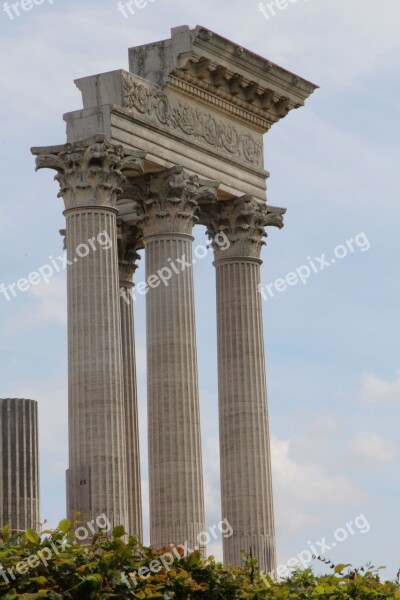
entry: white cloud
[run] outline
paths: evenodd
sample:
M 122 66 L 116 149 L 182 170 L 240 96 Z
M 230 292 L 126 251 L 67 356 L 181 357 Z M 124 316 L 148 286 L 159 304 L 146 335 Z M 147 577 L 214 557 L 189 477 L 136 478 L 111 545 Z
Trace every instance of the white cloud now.
M 298 462 L 293 455 L 291 440 L 279 440 L 276 436 L 272 436 L 272 455 L 273 475 L 278 523 L 282 530 L 287 533 L 318 523 L 321 512 L 356 503 L 363 499 L 363 495 L 345 475 L 330 472 L 321 464 L 302 461 Z
M 399 447 L 394 443 L 372 432 L 358 432 L 350 442 L 349 447 L 350 452 L 356 457 L 371 463 L 391 463 L 395 461 L 399 454 Z
M 361 401 L 366 404 L 376 405 L 391 404 L 395 405 L 396 404 L 400 406 L 400 369 L 396 373 L 396 379 L 393 381 L 387 381 L 380 378 L 371 373 L 365 373 L 362 379 Z

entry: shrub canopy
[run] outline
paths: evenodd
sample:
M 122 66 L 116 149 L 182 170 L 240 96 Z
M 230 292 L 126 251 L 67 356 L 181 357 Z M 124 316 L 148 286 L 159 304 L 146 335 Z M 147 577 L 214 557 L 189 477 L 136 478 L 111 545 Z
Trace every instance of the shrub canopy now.
M 185 557 L 184 549 L 166 549 L 163 553 L 141 546 L 133 536 L 124 542 L 125 533 L 122 527 L 115 528 L 110 537 L 103 532 L 96 534 L 90 544 L 78 544 L 70 522 L 63 520 L 56 530 L 43 531 L 41 535 L 32 530 L 11 536 L 9 527 L 5 527 L 0 533 L 0 599 L 9 600 L 113 599 L 135 599 L 192 600 L 201 599 L 212 600 L 263 599 L 301 600 L 305 599 L 334 600 L 354 598 L 360 600 L 400 600 L 400 587 L 397 582 L 381 582 L 377 570 L 370 568 L 357 570 L 345 565 L 332 566 L 329 574 L 316 576 L 310 569 L 294 571 L 290 577 L 282 582 L 274 582 L 266 575 L 258 572 L 255 561 L 248 559 L 243 569 L 226 569 L 212 557 L 203 561 L 197 552 Z M 165 565 L 161 560 L 164 555 Z

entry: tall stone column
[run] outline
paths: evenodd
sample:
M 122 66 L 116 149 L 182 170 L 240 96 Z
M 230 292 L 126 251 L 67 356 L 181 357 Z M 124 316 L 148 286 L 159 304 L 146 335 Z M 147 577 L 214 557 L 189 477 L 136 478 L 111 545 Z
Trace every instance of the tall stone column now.
M 228 520 L 233 530 L 233 536 L 224 539 L 224 563 L 241 567 L 243 551 L 249 553 L 253 558 L 257 558 L 260 569 L 272 572 L 276 569 L 274 521 L 270 445 L 267 405 L 265 363 L 261 298 L 258 289 L 260 281 L 260 254 L 267 225 L 283 226 L 282 215 L 285 210 L 269 208 L 258 200 L 246 196 L 208 208 L 204 219 L 214 246 L 217 288 L 217 311 L 221 477 L 222 516 Z M 222 231 L 230 242 L 229 248 L 216 244 L 217 236 Z
M 75 519 L 79 510 L 82 523 L 105 514 L 112 524 L 121 524 L 128 528 L 125 434 L 124 415 L 121 330 L 116 225 L 116 202 L 124 174 L 141 171 L 143 153 L 126 152 L 123 147 L 110 144 L 102 134 L 89 140 L 61 146 L 31 149 L 36 156 L 36 168 L 51 168 L 57 171 L 56 179 L 60 185 L 60 194 L 65 204 L 66 227 L 68 299 L 69 421 L 69 469 L 67 477 L 68 514 L 70 519 Z
M 132 290 L 134 286 L 133 279 L 140 256 L 137 251 L 140 241 L 140 234 L 136 227 L 132 227 L 119 221 L 118 228 L 119 274 L 121 321 L 122 349 L 125 435 L 126 443 L 127 477 L 127 487 L 129 534 L 134 535 L 142 542 L 143 538 L 142 523 L 142 509 L 140 455 L 138 409 L 135 347 L 133 301 Z
M 197 362 L 194 297 L 192 263 L 192 229 L 197 220 L 197 200 L 204 197 L 216 199 L 215 182 L 207 182 L 186 174 L 180 167 L 148 177 L 147 197 L 139 205 L 146 259 L 146 275 L 149 286 L 147 299 L 148 424 L 150 496 L 151 544 L 159 550 L 171 543 L 180 544 L 187 541 L 192 549 L 198 546 L 198 534 L 204 530 L 204 507 Z

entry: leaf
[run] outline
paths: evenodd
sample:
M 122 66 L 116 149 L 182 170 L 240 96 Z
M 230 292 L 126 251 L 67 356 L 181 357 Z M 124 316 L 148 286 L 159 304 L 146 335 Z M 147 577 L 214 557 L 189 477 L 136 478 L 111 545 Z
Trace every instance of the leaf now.
M 10 535 L 11 525 L 5 525 L 2 530 L 1 535 L 4 541 L 6 541 L 9 539 Z
M 26 539 L 32 543 L 37 544 L 41 543 L 40 542 L 40 537 L 37 532 L 30 528 L 28 528 L 25 533 L 25 535 Z
M 138 538 L 136 536 L 130 535 L 128 544 L 130 547 L 134 547 L 138 545 Z
M 114 528 L 112 532 L 112 537 L 117 539 L 123 537 L 125 534 L 125 530 L 123 526 L 121 525 L 119 525 Z
M 325 594 L 326 590 L 325 588 L 319 585 L 315 587 L 313 591 L 318 594 Z
M 91 574 L 86 577 L 86 580 L 91 583 L 95 585 L 92 586 L 96 588 L 99 587 L 102 583 L 103 579 L 102 575 L 95 573 L 96 574 Z
M 334 571 L 336 574 L 340 574 L 345 568 L 351 566 L 350 564 L 338 564 L 337 566 L 336 564 Z
M 64 519 L 62 520 L 61 520 L 58 526 L 58 528 L 63 534 L 67 533 L 71 530 L 72 526 L 71 522 L 69 520 L 65 519 Z
M 35 582 L 39 587 L 43 587 L 47 584 L 47 580 L 46 577 L 42 576 L 38 576 L 31 579 L 29 580 Z

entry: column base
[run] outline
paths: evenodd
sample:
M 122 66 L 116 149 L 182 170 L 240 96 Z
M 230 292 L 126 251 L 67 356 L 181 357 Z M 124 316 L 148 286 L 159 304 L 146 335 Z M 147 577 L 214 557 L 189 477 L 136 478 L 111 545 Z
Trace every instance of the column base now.
M 243 567 L 244 563 L 243 556 L 244 552 L 251 558 L 257 558 L 259 571 L 271 574 L 275 573 L 276 569 L 275 542 L 274 536 L 269 535 L 255 534 L 234 534 L 229 538 L 225 538 L 223 542 L 224 556 L 224 563 L 226 566 L 239 567 Z

